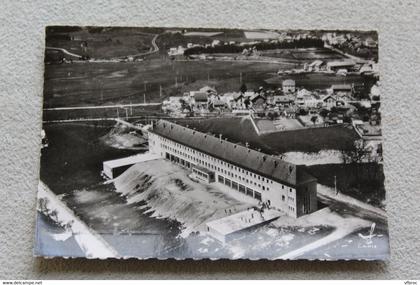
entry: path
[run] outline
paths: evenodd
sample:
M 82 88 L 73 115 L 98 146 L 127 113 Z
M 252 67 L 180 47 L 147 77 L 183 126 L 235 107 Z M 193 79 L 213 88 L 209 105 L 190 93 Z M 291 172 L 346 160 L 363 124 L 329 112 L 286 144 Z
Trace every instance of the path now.
M 155 34 L 151 42 L 153 49 L 147 52 L 131 55 L 121 56 L 113 58 L 107 59 L 102 59 L 99 61 L 104 62 L 112 62 L 123 59 L 128 57 L 132 57 L 134 58 L 148 55 L 153 54 L 159 51 L 159 48 L 156 42 L 157 39 L 160 34 Z M 62 52 L 65 54 L 81 59 L 84 57 L 83 56 L 73 53 L 63 48 L 53 47 L 46 47 L 47 50 L 57 50 Z
M 162 104 L 163 103 L 139 103 L 135 104 L 122 104 L 112 105 L 92 106 L 80 106 L 66 107 L 46 108 L 42 109 L 45 111 L 50 111 L 55 110 L 53 111 L 72 110 L 77 110 L 96 109 L 116 108 L 128 108 L 133 107 L 152 106 L 158 106 Z
M 47 51 L 48 49 L 51 50 L 57 50 L 63 52 L 63 53 L 68 55 L 71 56 L 79 58 L 82 58 L 82 56 L 74 53 L 70 52 L 67 50 L 63 48 L 51 47 L 46 47 Z

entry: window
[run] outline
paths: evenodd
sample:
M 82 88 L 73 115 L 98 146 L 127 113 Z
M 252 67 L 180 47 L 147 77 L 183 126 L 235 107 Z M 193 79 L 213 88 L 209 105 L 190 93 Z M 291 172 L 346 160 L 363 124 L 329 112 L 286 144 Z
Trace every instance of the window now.
M 224 183 L 224 177 L 219 175 L 218 178 L 218 182 L 223 183 Z
M 292 189 L 290 187 L 289 192 L 292 193 Z
M 239 184 L 239 191 L 243 193 L 245 193 L 246 190 L 244 185 Z
M 258 192 L 254 192 L 254 196 L 257 200 L 261 201 L 262 200 L 261 195 L 262 194 Z
M 282 201 L 285 201 L 285 197 L 286 196 L 282 195 Z

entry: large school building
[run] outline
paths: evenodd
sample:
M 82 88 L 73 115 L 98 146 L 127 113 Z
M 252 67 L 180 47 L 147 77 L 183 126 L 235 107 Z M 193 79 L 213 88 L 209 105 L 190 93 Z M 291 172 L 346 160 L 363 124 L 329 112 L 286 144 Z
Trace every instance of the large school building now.
M 289 163 L 280 159 L 246 147 L 229 142 L 221 137 L 217 137 L 207 134 L 164 120 L 159 120 L 149 131 L 149 148 L 151 152 L 191 170 L 194 176 L 206 183 L 219 183 L 240 194 L 235 197 L 251 198 L 268 206 L 282 211 L 293 218 L 317 211 L 317 180 L 305 171 L 305 167 Z

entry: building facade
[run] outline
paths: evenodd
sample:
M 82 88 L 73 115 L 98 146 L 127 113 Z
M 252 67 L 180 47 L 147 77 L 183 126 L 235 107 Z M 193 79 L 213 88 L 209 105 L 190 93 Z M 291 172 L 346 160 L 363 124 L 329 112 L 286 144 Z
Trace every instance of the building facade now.
M 280 210 L 292 217 L 298 217 L 313 212 L 317 210 L 316 186 L 318 181 L 306 172 L 303 166 L 298 166 L 249 148 L 229 142 L 221 138 L 210 135 L 167 121 L 160 120 L 149 130 L 149 151 L 190 170 L 195 177 L 204 182 L 222 184 L 231 191 L 237 191 L 235 197 L 244 197 L 244 201 L 249 201 L 250 197 L 257 203 Z

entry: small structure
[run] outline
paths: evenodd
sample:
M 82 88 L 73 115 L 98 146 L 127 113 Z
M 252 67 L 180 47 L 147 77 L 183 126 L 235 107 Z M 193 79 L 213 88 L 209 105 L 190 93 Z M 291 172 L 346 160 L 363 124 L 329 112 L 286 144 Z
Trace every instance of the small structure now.
M 113 179 L 117 177 L 130 167 L 135 164 L 138 163 L 157 159 L 161 158 L 159 155 L 147 152 L 147 153 L 136 155 L 118 159 L 106 161 L 103 162 L 103 169 L 102 173 L 106 176 L 111 179 Z
M 206 168 L 197 165 L 193 165 L 191 168 L 193 174 L 196 179 L 209 183 L 215 182 L 215 175 L 214 171 L 211 171 Z

